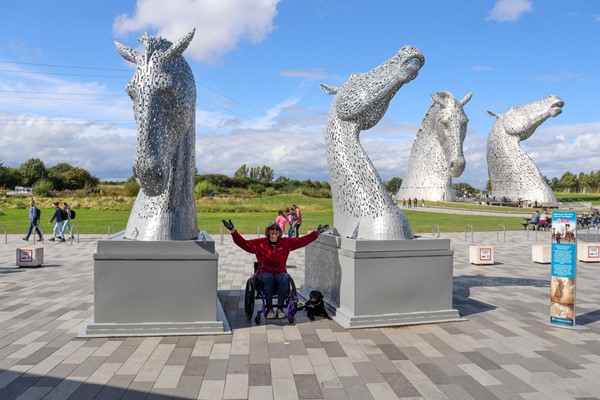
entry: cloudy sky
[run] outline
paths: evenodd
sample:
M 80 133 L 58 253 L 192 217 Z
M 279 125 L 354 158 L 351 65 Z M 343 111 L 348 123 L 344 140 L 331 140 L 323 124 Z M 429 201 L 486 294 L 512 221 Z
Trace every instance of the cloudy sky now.
M 565 172 L 589 172 L 600 168 L 600 2 L 585 0 L 475 0 L 451 1 L 431 0 L 409 1 L 385 0 L 136 0 L 35 0 L 4 3 L 0 22 L 0 162 L 14 168 L 33 156 L 42 159 L 48 167 L 63 161 L 87 169 L 103 179 L 125 179 L 132 174 L 136 132 L 131 103 L 124 90 L 135 68 L 116 53 L 113 40 L 138 49 L 138 38 L 146 32 L 174 41 L 195 28 L 195 37 L 184 54 L 192 68 L 197 85 L 196 156 L 199 173 L 223 173 L 231 176 L 240 165 L 273 167 L 275 175 L 298 179 L 328 180 L 324 143 L 324 127 L 332 98 L 321 91 L 319 83 L 341 86 L 353 72 L 366 72 L 394 55 L 404 45 L 417 46 L 427 59 L 417 78 L 398 91 L 381 123 L 361 134 L 361 141 L 383 179 L 404 175 L 414 137 L 431 100 L 430 93 L 450 91 L 459 99 L 474 92 L 465 110 L 470 120 L 464 147 L 467 164 L 464 174 L 453 180 L 483 187 L 487 179 L 486 150 L 487 135 L 494 121 L 486 110 L 500 113 L 555 93 L 566 102 L 562 114 L 545 122 L 522 146 L 549 179 Z

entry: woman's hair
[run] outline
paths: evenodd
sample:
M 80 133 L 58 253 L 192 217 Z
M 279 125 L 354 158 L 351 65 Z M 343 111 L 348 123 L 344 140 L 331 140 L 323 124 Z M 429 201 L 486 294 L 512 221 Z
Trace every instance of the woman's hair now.
M 281 210 L 278 210 L 278 214 L 280 215 L 284 215 L 283 210 L 279 209 Z

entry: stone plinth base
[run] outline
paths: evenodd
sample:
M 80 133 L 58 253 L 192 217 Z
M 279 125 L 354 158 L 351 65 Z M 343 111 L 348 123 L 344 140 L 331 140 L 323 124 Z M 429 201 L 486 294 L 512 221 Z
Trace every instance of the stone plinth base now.
M 600 262 L 600 243 L 586 243 L 581 241 L 577 243 L 577 260 L 585 262 Z
M 471 264 L 480 265 L 489 265 L 494 264 L 494 250 L 493 246 L 470 246 L 469 251 L 469 259 Z
M 16 265 L 20 267 L 39 267 L 43 264 L 44 260 L 44 251 L 43 247 L 31 247 L 27 248 L 16 248 Z
M 551 244 L 545 245 L 532 245 L 532 261 L 536 263 L 547 264 L 551 264 Z
M 118 235 L 111 240 L 98 240 L 97 251 L 94 255 L 94 316 L 80 336 L 90 337 L 99 336 L 155 336 L 217 334 L 228 333 L 229 328 L 217 296 L 217 278 L 218 258 L 212 238 L 202 231 L 199 237 L 204 240 L 188 241 L 125 241 Z
M 357 240 L 324 234 L 306 248 L 305 267 L 305 284 L 299 290 L 305 298 L 312 289 L 320 290 L 324 295 L 333 319 L 345 328 L 358 328 L 418 324 L 461 320 L 458 310 L 452 308 L 453 280 L 453 252 L 448 239 L 422 239 L 385 241 Z

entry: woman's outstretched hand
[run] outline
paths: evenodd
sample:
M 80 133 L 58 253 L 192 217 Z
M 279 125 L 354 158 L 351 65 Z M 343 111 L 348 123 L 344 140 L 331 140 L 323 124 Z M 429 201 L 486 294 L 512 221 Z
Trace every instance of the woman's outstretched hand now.
M 329 225 L 327 224 L 325 225 L 319 225 L 316 229 L 316 230 L 319 235 L 323 233 L 329 229 Z
M 230 231 L 233 231 L 235 229 L 234 225 L 231 220 L 227 221 L 223 219 L 222 218 L 222 222 L 225 227 L 226 228 Z

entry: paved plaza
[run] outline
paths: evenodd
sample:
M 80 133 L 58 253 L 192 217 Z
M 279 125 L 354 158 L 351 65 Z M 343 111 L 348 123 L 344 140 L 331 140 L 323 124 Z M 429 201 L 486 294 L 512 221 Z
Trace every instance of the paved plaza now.
M 0 245 L 0 399 L 295 399 L 531 399 L 600 399 L 600 264 L 579 263 L 577 281 L 577 324 L 584 329 L 562 329 L 538 322 L 549 319 L 550 266 L 531 262 L 531 246 L 536 243 L 535 232 L 511 231 L 504 234 L 474 232 L 472 244 L 470 233 L 441 234 L 441 238 L 450 238 L 454 253 L 454 305 L 465 321 L 411 326 L 345 330 L 331 319 L 309 320 L 301 310 L 292 326 L 285 320 L 268 320 L 257 326 L 244 315 L 243 289 L 252 269 L 253 257 L 237 248 L 228 235 L 214 237 L 219 255 L 218 293 L 233 334 L 202 336 L 108 338 L 80 338 L 76 337 L 93 313 L 93 255 L 99 236 L 83 235 L 78 243 L 44 243 L 44 265 L 40 268 L 16 268 L 16 248 L 24 245 L 19 236 L 10 234 Z M 496 264 L 478 267 L 469 263 L 469 245 L 493 245 Z M 303 250 L 291 253 L 289 271 L 298 285 L 303 283 Z M 537 244 L 549 243 L 548 232 L 538 232 Z

